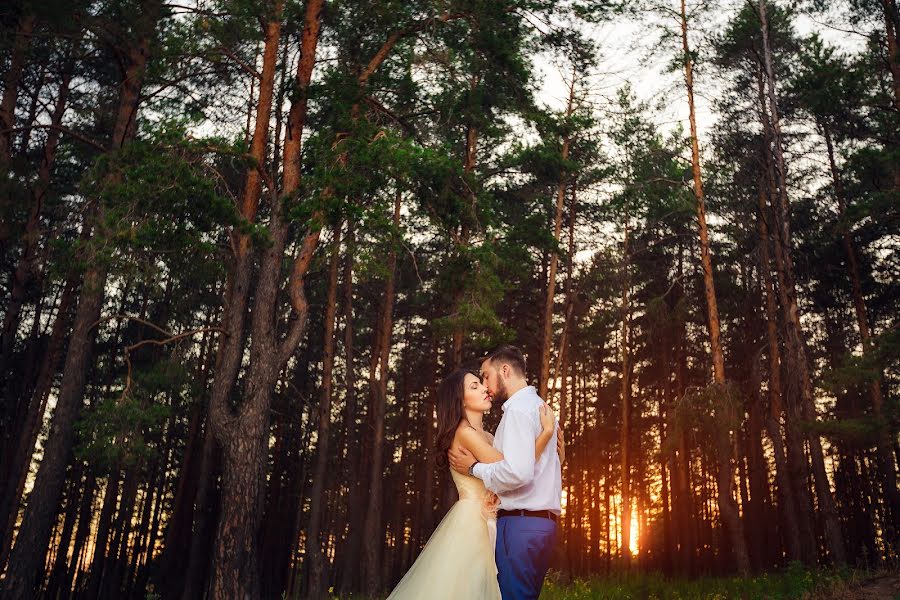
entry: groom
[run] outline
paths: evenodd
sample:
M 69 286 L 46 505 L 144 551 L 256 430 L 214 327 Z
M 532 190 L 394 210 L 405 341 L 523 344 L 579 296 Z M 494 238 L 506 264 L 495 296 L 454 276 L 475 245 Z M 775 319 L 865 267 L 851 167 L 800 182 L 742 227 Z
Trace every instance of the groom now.
M 492 445 L 504 455 L 503 461 L 487 464 L 478 462 L 473 455 L 463 448 L 449 450 L 449 462 L 456 471 L 481 478 L 487 489 L 496 493 L 501 501 L 498 517 L 496 551 L 499 584 L 503 600 L 538 599 L 557 537 L 557 525 L 561 508 L 561 463 L 554 444 L 548 444 L 539 459 L 535 460 L 535 441 L 541 431 L 538 408 L 544 403 L 533 386 L 527 386 L 524 355 L 515 346 L 503 346 L 488 355 L 481 364 L 482 379 L 494 401 L 502 402 L 503 414 Z

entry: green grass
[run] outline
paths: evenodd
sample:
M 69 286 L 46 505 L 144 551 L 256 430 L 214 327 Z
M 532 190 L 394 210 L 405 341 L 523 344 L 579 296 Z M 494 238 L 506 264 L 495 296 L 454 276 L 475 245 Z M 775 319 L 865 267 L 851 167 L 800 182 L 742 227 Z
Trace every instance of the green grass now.
M 711 577 L 694 579 L 667 579 L 661 575 L 635 572 L 611 575 L 607 577 L 563 583 L 557 575 L 552 574 L 545 583 L 541 600 L 766 600 L 796 599 L 815 600 L 854 598 L 851 589 L 865 574 L 851 571 L 809 571 L 797 564 L 781 572 L 761 575 L 746 579 L 738 578 Z

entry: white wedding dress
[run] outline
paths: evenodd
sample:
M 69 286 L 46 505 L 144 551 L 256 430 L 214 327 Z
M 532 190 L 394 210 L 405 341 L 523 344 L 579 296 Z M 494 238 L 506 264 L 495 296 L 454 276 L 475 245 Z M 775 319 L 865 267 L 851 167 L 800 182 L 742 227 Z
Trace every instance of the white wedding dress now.
M 443 518 L 413 565 L 390 595 L 387 600 L 501 600 L 494 554 L 496 534 L 496 509 L 498 502 L 495 495 L 488 491 L 480 479 L 450 470 L 460 498 Z

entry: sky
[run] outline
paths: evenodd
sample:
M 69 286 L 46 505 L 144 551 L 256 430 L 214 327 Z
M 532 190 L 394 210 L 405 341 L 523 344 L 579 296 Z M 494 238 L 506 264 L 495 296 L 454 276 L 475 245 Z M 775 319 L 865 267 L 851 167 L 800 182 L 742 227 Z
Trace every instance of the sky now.
M 648 17 L 640 21 L 619 17 L 610 23 L 585 29 L 588 36 L 595 42 L 601 53 L 600 64 L 592 79 L 592 86 L 599 97 L 614 98 L 618 89 L 629 83 L 639 99 L 650 103 L 653 110 L 653 119 L 663 132 L 668 132 L 680 123 L 688 131 L 688 109 L 684 90 L 682 73 L 666 73 L 666 63 L 671 55 L 670 42 L 660 43 L 660 30 L 664 24 L 661 19 Z M 567 87 L 559 68 L 545 55 L 540 55 L 535 62 L 542 81 L 538 88 L 538 102 L 561 111 L 565 106 Z M 862 48 L 865 39 L 827 25 L 800 13 L 795 22 L 798 34 L 804 37 L 816 32 L 826 41 L 850 52 L 856 52 Z M 699 135 L 702 141 L 709 129 L 715 125 L 716 116 L 708 99 L 715 94 L 715 82 L 704 78 L 701 70 L 696 76 L 695 94 Z M 733 0 L 721 2 L 714 14 L 704 15 L 701 26 L 708 31 L 720 30 L 737 9 L 739 3 Z M 692 47 L 696 47 L 703 37 L 703 32 L 688 33 Z M 677 0 L 670 0 L 673 10 L 678 8 Z M 688 2 L 689 11 L 693 2 Z

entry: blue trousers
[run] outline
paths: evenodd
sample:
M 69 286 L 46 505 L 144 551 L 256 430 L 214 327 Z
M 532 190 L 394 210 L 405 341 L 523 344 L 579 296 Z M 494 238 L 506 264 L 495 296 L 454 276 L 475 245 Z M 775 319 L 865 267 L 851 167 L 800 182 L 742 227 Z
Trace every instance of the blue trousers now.
M 508 516 L 498 519 L 497 526 L 496 557 L 499 586 L 503 600 L 526 600 L 535 599 L 539 597 L 545 575 L 549 568 L 557 536 L 557 524 L 547 518 L 526 516 Z

